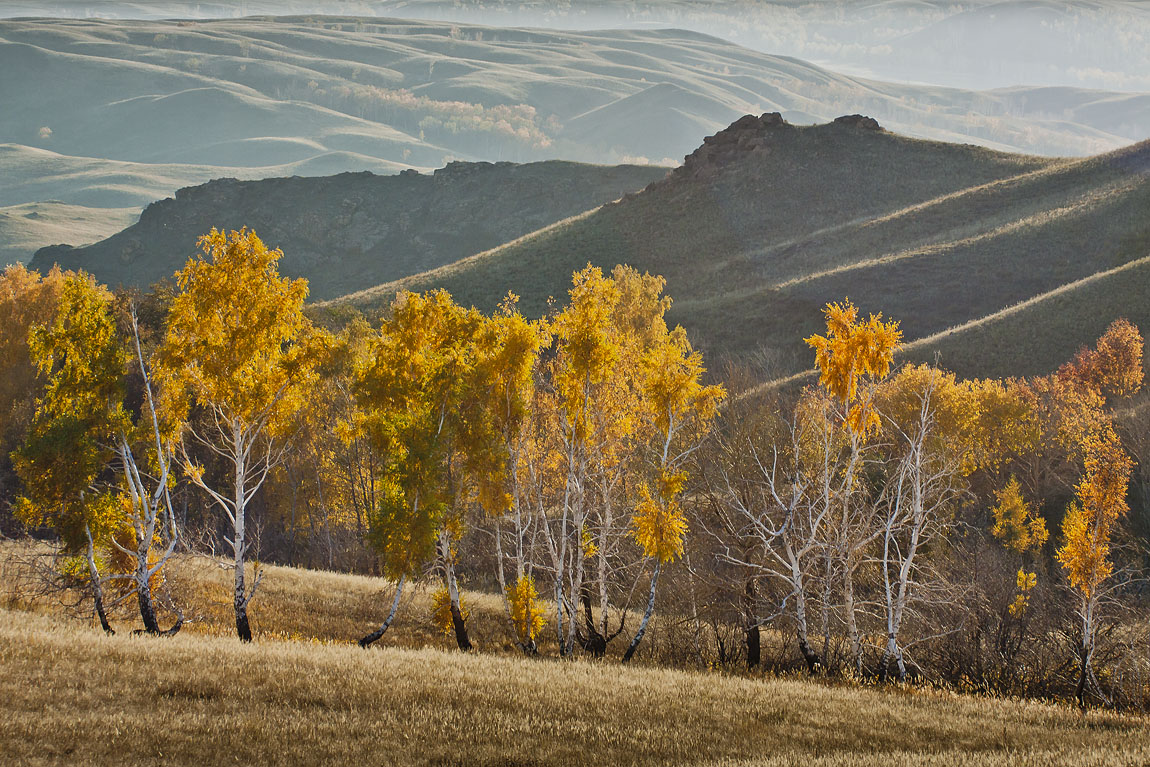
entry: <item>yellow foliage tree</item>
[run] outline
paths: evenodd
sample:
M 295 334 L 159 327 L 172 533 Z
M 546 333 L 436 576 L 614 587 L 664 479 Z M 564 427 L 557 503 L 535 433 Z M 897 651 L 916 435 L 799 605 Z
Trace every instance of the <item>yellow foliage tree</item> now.
M 304 405 L 314 375 L 311 324 L 302 311 L 308 291 L 307 280 L 280 278 L 277 267 L 283 251 L 268 249 L 254 231 L 245 229 L 228 233 L 214 229 L 198 241 L 202 253 L 190 259 L 177 276 L 178 290 L 171 305 L 158 355 L 157 377 L 161 382 L 165 415 L 174 436 L 181 438 L 181 456 L 188 479 L 209 495 L 231 523 L 234 576 L 234 608 L 237 633 L 244 642 L 252 639 L 247 609 L 261 578 L 259 573 L 249 588 L 245 580 L 245 562 L 251 543 L 247 533 L 246 515 L 248 504 L 286 454 L 287 433 L 294 425 L 294 414 Z M 187 439 L 222 458 L 230 467 L 230 476 L 218 484 L 211 482 L 186 444 Z M 196 428 L 189 417 L 196 412 L 206 414 L 204 428 Z
M 1048 532 L 1043 518 L 1035 514 L 1028 503 L 1023 499 L 1020 482 L 1013 475 L 1004 488 L 996 492 L 997 504 L 992 510 L 994 521 L 991 532 L 1008 550 L 1021 554 L 1033 549 L 1041 548 L 1048 538 Z
M 640 500 L 632 521 L 633 535 L 645 555 L 655 561 L 647 606 L 637 632 L 624 655 L 624 662 L 629 661 L 639 646 L 654 609 L 656 587 L 661 567 L 682 553 L 688 525 L 678 501 L 688 477 L 685 467 L 688 458 L 695 451 L 710 429 L 725 394 L 722 385 L 706 385 L 701 382 L 705 371 L 701 354 L 693 350 L 681 326 L 671 331 L 655 335 L 642 359 L 640 386 L 644 405 L 653 426 L 656 481 L 655 493 L 644 483 L 639 484 Z
M 994 521 L 991 531 L 1006 549 L 1020 556 L 1029 551 L 1040 549 L 1048 539 L 1048 533 L 1044 519 L 1036 514 L 1022 496 L 1022 488 L 1016 477 L 1012 476 L 1006 486 L 996 492 L 997 503 L 992 510 Z M 1037 585 L 1037 573 L 1027 573 L 1024 568 L 1019 568 L 1016 580 L 1017 591 L 1014 599 L 1008 608 L 1011 615 L 1021 617 L 1025 612 L 1029 602 L 1029 592 Z
M 1128 511 L 1126 496 L 1133 463 L 1115 438 L 1089 445 L 1084 476 L 1075 489 L 1079 500 L 1070 505 L 1064 518 L 1062 528 L 1064 543 L 1057 553 L 1057 557 L 1079 599 L 1079 616 L 1081 624 L 1081 641 L 1079 647 L 1080 674 L 1077 694 L 1080 704 L 1084 704 L 1087 687 L 1092 685 L 1098 693 L 1091 668 L 1096 642 L 1099 603 L 1104 591 L 1104 585 L 1113 573 L 1113 564 L 1110 558 L 1112 533 L 1115 525 Z
M 524 646 L 534 646 L 536 638 L 546 624 L 546 620 L 543 607 L 539 600 L 534 580 L 531 575 L 523 575 L 518 578 L 514 584 L 509 584 L 505 590 L 510 609 L 511 622 L 515 630 L 518 642 Z
M 110 630 L 102 602 L 101 576 L 95 559 L 98 550 L 113 567 L 109 579 L 132 586 L 122 590 L 125 596 L 135 591 L 146 632 L 160 634 L 151 593 L 179 538 L 169 495 L 169 454 L 160 442 L 148 369 L 139 342 L 134 313 L 131 330 L 144 394 L 137 424 L 125 406 L 129 357 L 111 308 L 111 294 L 85 273 L 65 275 L 56 313 L 51 322 L 33 327 L 28 338 L 29 353 L 46 381 L 29 436 L 14 457 L 27 494 L 17 505 L 18 515 L 30 524 L 49 523 L 57 530 L 67 552 L 84 552 L 97 613 L 105 630 Z M 147 461 L 136 460 L 141 447 Z M 182 621 L 166 633 L 178 631 Z
M 842 303 L 828 303 L 824 310 L 827 332 L 826 336 L 813 335 L 805 339 L 806 344 L 814 349 L 820 384 L 847 408 L 846 420 L 854 432 L 862 434 L 879 425 L 879 418 L 870 406 L 870 391 L 867 382 L 873 383 L 886 377 L 902 337 L 897 321 L 883 322 L 881 314 L 873 314 L 865 321 L 860 319 L 858 309 L 846 298 Z
M 28 341 L 29 332 L 34 326 L 50 324 L 56 313 L 63 284 L 67 274 L 55 267 L 43 276 L 20 265 L 12 265 L 0 272 L 0 368 L 5 372 L 0 378 L 0 466 L 5 468 L 10 453 L 23 439 L 32 419 L 43 378 L 29 354 Z

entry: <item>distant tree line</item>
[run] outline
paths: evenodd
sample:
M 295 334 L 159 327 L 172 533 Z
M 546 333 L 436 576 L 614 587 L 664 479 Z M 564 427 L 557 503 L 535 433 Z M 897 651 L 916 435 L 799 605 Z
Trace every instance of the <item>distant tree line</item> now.
M 902 338 L 897 322 L 861 314 L 848 300 L 825 307 L 826 334 L 808 337 L 818 376 L 802 389 L 771 388 L 732 364 L 717 383 L 681 327 L 668 327 L 663 280 L 620 265 L 609 274 L 590 266 L 574 274 L 567 301 L 539 319 L 523 317 L 510 293 L 491 314 L 460 306 L 445 292 L 400 293 L 377 325 L 358 316 L 326 329 L 306 310 L 307 282 L 279 277 L 278 258 L 252 231 L 210 232 L 174 282 L 147 295 L 110 291 L 85 273 L 8 268 L 0 277 L 0 352 L 7 372 L 0 386 L 7 532 L 54 536 L 69 583 L 88 593 L 102 627 L 114 632 L 109 605 L 135 597 L 146 633 L 175 634 L 184 619 L 177 599 L 165 591 L 165 566 L 183 548 L 225 551 L 233 570 L 236 634 L 251 641 L 250 610 L 268 561 L 383 574 L 396 585 L 364 647 L 385 637 L 411 581 L 435 581 L 434 619 L 462 650 L 472 650 L 465 584 L 501 593 L 508 628 L 521 652 L 631 659 L 643 648 L 661 663 L 804 670 L 815 675 L 943 682 L 962 689 L 1014 695 L 1075 697 L 1081 705 L 1150 705 L 1150 618 L 1144 586 L 1146 539 L 1129 507 L 1145 503 L 1146 418 L 1137 395 L 1143 383 L 1143 341 L 1137 328 L 1122 320 L 1053 374 L 1025 379 L 963 380 L 935 365 L 894 363 Z M 660 645 L 642 644 L 654 624 Z

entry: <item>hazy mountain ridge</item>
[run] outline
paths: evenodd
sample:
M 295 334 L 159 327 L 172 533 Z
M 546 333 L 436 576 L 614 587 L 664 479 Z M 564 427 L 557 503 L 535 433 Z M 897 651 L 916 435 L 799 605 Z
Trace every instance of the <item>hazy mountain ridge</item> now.
M 667 169 L 654 166 L 595 166 L 555 161 L 531 164 L 453 163 L 428 175 L 410 171 L 388 177 L 356 172 L 318 178 L 289 178 L 246 181 L 223 179 L 179 190 L 174 197 L 148 205 L 136 225 L 83 249 L 57 245 L 39 250 L 30 265 L 41 270 L 56 263 L 66 268 L 84 268 L 106 284 L 145 287 L 174 273 L 196 251 L 196 240 L 212 226 L 223 229 L 253 228 L 269 245 L 286 251 L 280 267 L 285 274 L 309 278 L 312 299 L 331 298 L 369 284 L 398 278 L 457 261 L 639 189 L 667 174 Z
M 531 26 L 566 29 L 678 27 L 711 34 L 759 51 L 819 62 L 836 71 L 860 73 L 883 80 L 924 82 L 983 89 L 1018 85 L 1062 85 L 1150 92 L 1150 8 L 1138 0 L 1033 0 L 890 0 L 796 3 L 789 0 L 640 0 L 623 4 L 609 0 L 283 0 L 166 0 L 144 3 L 115 0 L 58 0 L 49 6 L 23 0 L 10 0 L 0 7 L 0 15 L 129 18 L 204 18 L 275 14 L 323 14 L 410 17 L 469 24 Z
M 1150 270 L 1135 265 L 1115 278 L 1075 287 L 1080 281 L 1150 255 L 1150 142 L 1086 160 L 1056 160 L 999 153 L 974 147 L 910 139 L 884 131 L 873 120 L 856 116 L 817 126 L 796 127 L 771 114 L 741 119 L 709 139 L 665 180 L 567 225 L 450 266 L 348 296 L 341 301 L 373 311 L 385 305 L 397 289 L 448 288 L 463 302 L 492 307 L 498 290 L 515 290 L 527 310 L 542 311 L 548 296 L 563 296 L 571 271 L 590 261 L 607 268 L 619 262 L 664 275 L 676 301 L 671 313 L 707 351 L 745 356 L 766 352 L 781 375 L 807 366 L 800 338 L 819 329 L 823 303 L 849 296 L 867 311 L 882 311 L 901 320 L 909 341 L 931 338 L 956 325 L 966 328 L 913 346 L 920 357 L 941 349 L 966 373 L 1018 374 L 1045 371 L 1066 358 L 1117 315 L 1150 324 L 1150 306 L 1132 297 L 1147 294 Z M 1070 301 L 1070 316 L 1029 331 L 1031 353 L 1023 359 L 986 341 L 988 329 L 971 324 L 1023 301 L 1050 294 L 1030 308 L 987 321 L 1000 329 Z M 1122 279 L 1123 290 L 1109 294 L 1098 287 Z M 1009 344 L 1009 337 L 995 331 L 996 344 Z
M 557 158 L 596 163 L 670 163 L 693 149 L 700 136 L 717 131 L 742 114 L 778 111 L 793 123 L 815 123 L 846 113 L 866 112 L 898 132 L 1015 151 L 1085 156 L 1150 136 L 1150 97 L 1141 94 L 1030 86 L 979 92 L 844 76 L 793 57 L 764 54 L 697 31 L 652 28 L 572 31 L 352 16 L 297 16 L 215 20 L 12 19 L 0 21 L 0 104 L 0 172 L 6 180 L 0 202 L 8 206 L 52 200 L 93 208 L 142 206 L 179 188 L 219 177 L 258 178 L 360 171 L 432 170 L 454 159 L 523 162 Z M 123 220 L 113 213 L 105 223 L 95 211 L 72 217 L 75 245 L 97 239 Z M 193 15 L 237 10 L 225 4 L 169 7 Z M 685 1 L 682 16 L 658 17 L 692 23 L 696 6 Z M 52 242 L 19 235 L 29 258 L 34 248 Z M 380 10 L 390 6 L 352 2 L 341 9 Z M 168 5 L 123 6 L 144 16 Z M 94 10 L 109 13 L 122 6 L 102 2 Z M 425 6 L 399 6 L 394 11 L 415 13 Z M 253 2 L 247 12 L 267 11 Z

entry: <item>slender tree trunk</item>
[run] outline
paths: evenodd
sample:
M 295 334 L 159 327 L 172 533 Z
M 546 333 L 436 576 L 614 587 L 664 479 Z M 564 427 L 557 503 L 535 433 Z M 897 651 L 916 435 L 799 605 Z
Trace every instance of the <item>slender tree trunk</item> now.
M 397 582 L 395 593 L 390 610 L 385 620 L 378 629 L 365 636 L 358 641 L 359 646 L 365 649 L 384 635 L 390 626 L 397 612 L 406 577 L 406 575 L 402 575 Z
M 237 634 L 242 642 L 252 642 L 252 635 L 246 607 L 250 599 L 246 589 L 245 578 L 245 556 L 246 552 L 245 529 L 245 514 L 246 510 L 244 446 L 239 427 L 235 426 L 233 431 L 235 450 L 234 528 L 233 534 L 234 574 L 234 609 Z
M 863 670 L 863 662 L 861 641 L 857 623 L 853 585 L 853 567 L 849 557 L 845 567 L 843 586 L 844 610 L 847 623 L 848 636 L 851 644 L 852 660 L 855 673 L 861 677 Z
M 746 661 L 748 669 L 757 667 L 761 661 L 761 641 L 760 626 L 755 613 L 755 607 L 756 597 L 753 579 L 748 577 L 745 582 L 744 599 L 745 638 L 746 656 Z
M 1084 597 L 1082 615 L 1082 636 L 1079 651 L 1079 678 L 1076 690 L 1076 698 L 1080 708 L 1086 708 L 1086 696 L 1090 673 L 1090 662 L 1093 651 L 1093 608 L 1091 597 Z
M 474 647 L 469 639 L 466 623 L 462 613 L 459 590 L 453 563 L 448 533 L 444 531 L 441 535 L 441 551 L 443 559 L 445 582 L 449 594 L 453 627 L 459 649 L 463 651 L 469 651 Z
M 591 596 L 589 589 L 585 586 L 582 601 L 584 609 L 586 629 L 588 633 L 586 640 L 583 644 L 585 650 L 591 653 L 593 657 L 600 658 L 604 656 L 606 648 L 606 637 L 597 627 L 594 620 Z
M 818 653 L 814 651 L 809 642 L 805 597 L 800 586 L 796 591 L 796 633 L 799 650 L 807 666 L 808 673 L 814 674 L 822 664 Z
M 637 649 L 644 635 L 651 617 L 653 613 L 655 601 L 657 581 L 660 573 L 661 563 L 656 562 L 652 576 L 648 601 L 646 609 L 638 630 L 623 658 L 624 663 L 629 662 Z
M 829 553 L 825 559 L 825 574 L 822 592 L 822 602 L 820 611 L 823 640 L 822 656 L 824 660 L 824 668 L 829 671 L 831 652 L 831 636 L 830 613 L 831 607 L 830 603 L 833 585 L 832 580 L 833 561 Z
M 814 651 L 809 642 L 807 607 L 805 596 L 803 574 L 798 564 L 797 558 L 788 542 L 785 549 L 790 563 L 791 571 L 790 581 L 792 586 L 795 601 L 796 634 L 799 649 L 809 673 L 815 673 L 822 664 L 819 654 Z
M 139 609 L 145 632 L 151 634 L 156 634 L 160 632 L 151 595 L 151 591 L 146 572 L 146 559 L 143 566 L 145 572 L 137 574 L 137 593 Z
M 89 527 L 85 524 L 85 530 L 88 541 L 86 556 L 94 603 L 94 607 L 102 629 L 107 635 L 114 635 L 115 633 L 108 620 L 103 600 L 102 583 L 95 560 L 94 544 Z

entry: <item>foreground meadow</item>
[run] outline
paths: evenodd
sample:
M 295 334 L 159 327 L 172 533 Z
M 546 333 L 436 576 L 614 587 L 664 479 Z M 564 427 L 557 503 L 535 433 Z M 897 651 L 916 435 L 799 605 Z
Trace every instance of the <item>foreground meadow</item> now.
M 243 645 L 231 638 L 185 633 L 169 640 L 119 634 L 115 637 L 50 616 L 0 609 L 0 709 L 0 762 L 15 764 L 323 764 L 364 763 L 405 765 L 752 764 L 848 764 L 1095 765 L 1144 764 L 1150 757 L 1146 720 L 1034 703 L 979 699 L 938 693 L 829 687 L 798 679 L 744 679 L 706 673 L 619 667 L 613 663 L 571 662 L 392 648 L 365 652 L 353 646 L 284 640 Z
M 907 688 L 832 686 L 804 678 L 740 677 L 713 672 L 618 666 L 617 660 L 561 662 L 553 658 L 524 659 L 509 648 L 496 596 L 469 593 L 481 652 L 461 654 L 430 623 L 428 594 L 417 588 L 380 646 L 364 652 L 351 641 L 375 622 L 387 597 L 386 581 L 365 577 L 269 566 L 253 611 L 257 642 L 242 645 L 229 630 L 228 574 L 207 558 L 182 557 L 175 562 L 170 582 L 191 621 L 174 639 L 133 636 L 130 604 L 118 613 L 111 638 L 61 607 L 58 597 L 21 598 L 13 587 L 29 585 L 29 564 L 46 546 L 0 545 L 0 574 L 5 584 L 0 606 L 0 764 L 209 764 L 574 765 L 590 764 L 861 765 L 875 764 L 1092 765 L 1146 764 L 1150 757 L 1149 720 L 1038 703 L 988 699 Z

